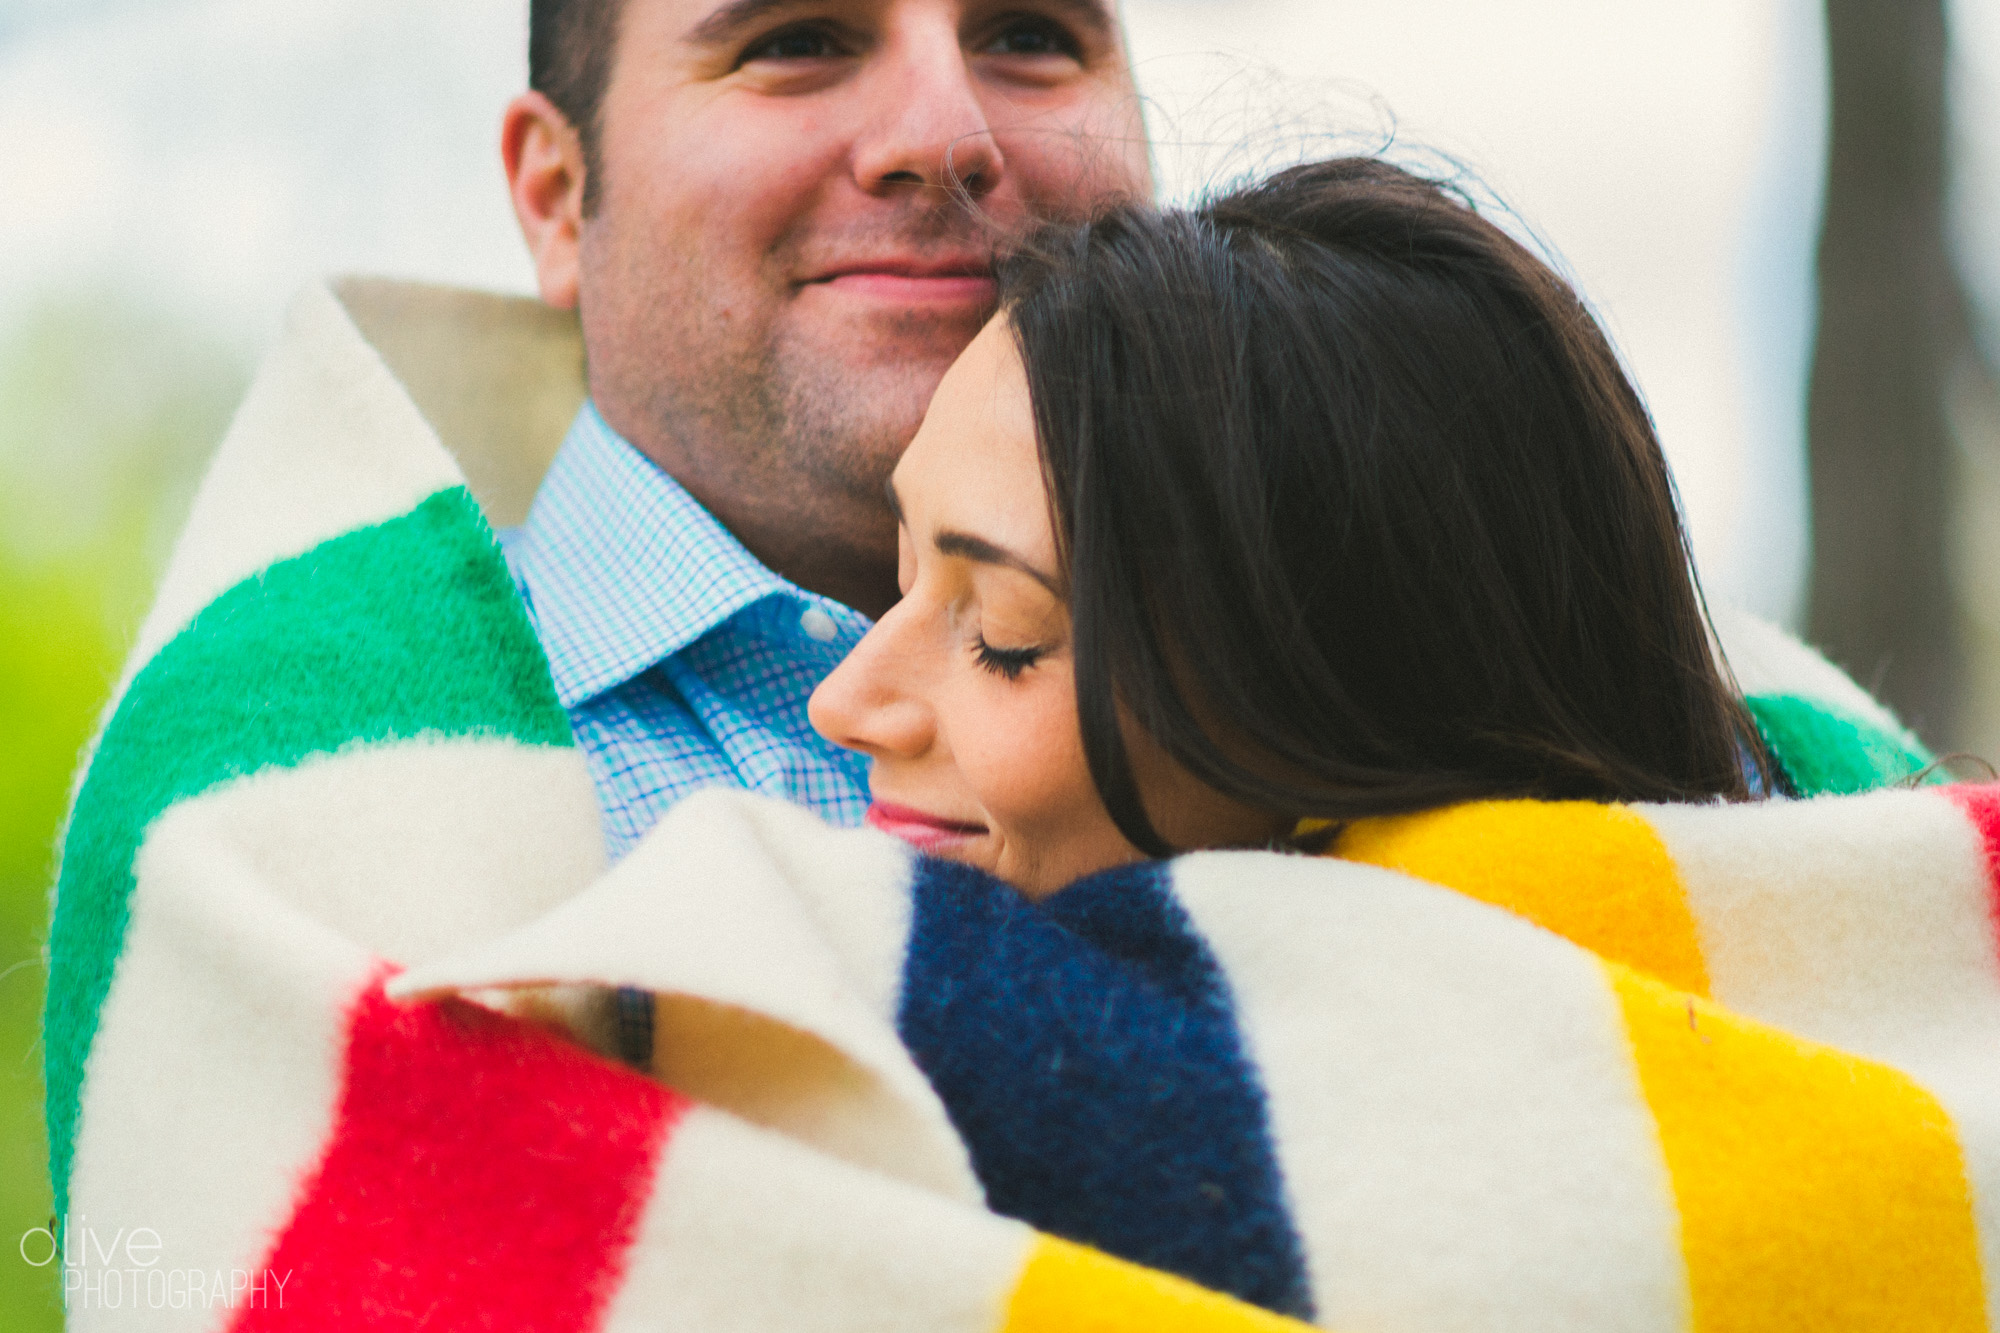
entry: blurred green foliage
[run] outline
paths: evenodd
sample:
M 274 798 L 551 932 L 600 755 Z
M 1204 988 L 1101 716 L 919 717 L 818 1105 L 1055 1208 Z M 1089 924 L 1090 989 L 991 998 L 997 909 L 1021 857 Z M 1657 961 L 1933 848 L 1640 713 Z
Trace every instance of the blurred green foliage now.
M 90 738 L 205 456 L 218 440 L 244 381 L 242 358 L 220 341 L 110 295 L 48 301 L 0 332 L 0 1329 L 24 1333 L 61 1327 L 55 1268 L 31 1268 L 21 1256 L 18 1238 L 50 1216 L 38 1031 L 48 899 L 60 829 L 79 752 Z

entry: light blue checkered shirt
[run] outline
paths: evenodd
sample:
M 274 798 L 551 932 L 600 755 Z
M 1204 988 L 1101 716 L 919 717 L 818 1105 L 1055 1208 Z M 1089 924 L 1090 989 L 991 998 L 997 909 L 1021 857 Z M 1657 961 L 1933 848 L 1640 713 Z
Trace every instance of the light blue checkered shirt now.
M 588 402 L 576 418 L 521 527 L 502 533 L 503 545 L 551 666 L 555 687 L 596 783 L 611 858 L 621 857 L 677 800 L 703 787 L 742 787 L 804 804 L 839 826 L 858 825 L 867 807 L 867 759 L 821 739 L 806 719 L 809 694 L 870 627 L 867 617 L 839 603 L 799 588 L 764 566 L 683 488 L 614 432 Z

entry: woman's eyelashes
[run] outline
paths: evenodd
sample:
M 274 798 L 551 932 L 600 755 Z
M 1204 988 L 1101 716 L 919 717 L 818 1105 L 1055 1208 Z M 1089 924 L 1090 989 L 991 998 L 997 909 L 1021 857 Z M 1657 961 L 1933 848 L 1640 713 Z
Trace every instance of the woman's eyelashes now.
M 991 645 L 981 636 L 975 642 L 975 656 L 981 668 L 1010 681 L 1018 679 L 1024 672 L 1046 655 L 1048 648 L 1039 645 L 1016 648 L 1002 648 Z

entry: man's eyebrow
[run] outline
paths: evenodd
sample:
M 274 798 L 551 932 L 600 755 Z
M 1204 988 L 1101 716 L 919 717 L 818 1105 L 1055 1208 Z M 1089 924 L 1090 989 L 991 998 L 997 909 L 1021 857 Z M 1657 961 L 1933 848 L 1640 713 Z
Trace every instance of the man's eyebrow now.
M 685 37 L 689 42 L 700 44 L 719 43 L 767 19 L 771 14 L 802 6 L 810 0 L 731 0 L 703 18 Z M 1117 25 L 1107 0 L 1041 0 L 1100 37 L 1112 33 Z
M 1115 30 L 1116 24 L 1110 6 L 1103 0 L 1046 0 L 1055 8 L 1061 11 L 1074 21 L 1093 30 L 1097 35 L 1108 35 Z
M 698 44 L 719 43 L 764 20 L 773 13 L 800 7 L 804 0 L 731 0 L 710 13 L 686 34 L 686 41 Z M 1066 4 L 1071 0 L 1057 0 Z
M 1063 595 L 1055 579 L 1019 555 L 975 535 L 947 529 L 936 532 L 932 544 L 940 554 L 1011 568 L 1028 575 L 1060 600 Z

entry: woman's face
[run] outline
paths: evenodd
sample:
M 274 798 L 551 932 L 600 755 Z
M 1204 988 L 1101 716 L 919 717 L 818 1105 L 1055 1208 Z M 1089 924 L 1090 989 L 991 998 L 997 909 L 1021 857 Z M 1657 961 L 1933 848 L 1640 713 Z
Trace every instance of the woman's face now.
M 899 581 L 903 596 L 811 698 L 811 721 L 829 739 L 872 756 L 870 822 L 929 853 L 979 866 L 1038 898 L 1086 874 L 1141 858 L 1112 822 L 1090 778 L 1079 733 L 1068 608 L 1062 592 L 1024 369 L 1004 319 L 993 320 L 946 374 L 890 484 L 899 513 Z M 1126 729 L 1134 772 L 1156 828 L 1176 846 L 1213 846 L 1260 841 L 1282 830 L 1280 824 L 1199 784 L 1134 729 Z

